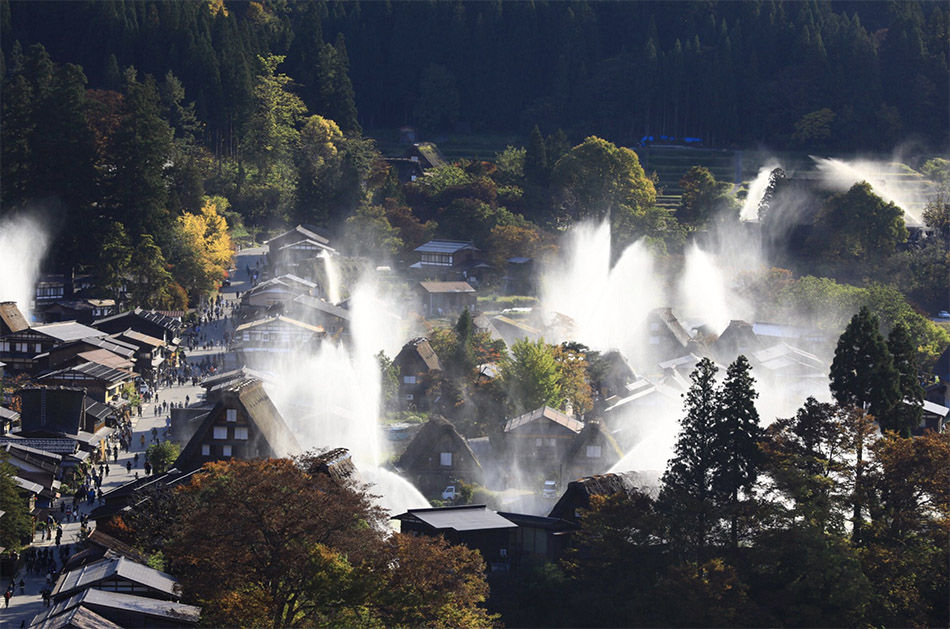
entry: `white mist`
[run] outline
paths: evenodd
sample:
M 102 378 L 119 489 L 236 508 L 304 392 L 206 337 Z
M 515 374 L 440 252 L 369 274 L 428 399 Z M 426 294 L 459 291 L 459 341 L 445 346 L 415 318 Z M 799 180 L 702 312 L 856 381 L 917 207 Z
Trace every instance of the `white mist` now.
M 745 221 L 758 221 L 758 208 L 768 188 L 771 173 L 774 169 L 782 167 L 776 162 L 770 162 L 760 168 L 755 179 L 749 183 L 747 194 L 740 215 L 740 220 Z
M 40 265 L 49 246 L 50 236 L 39 218 L 35 214 L 20 213 L 0 218 L 0 301 L 15 301 L 19 309 L 27 320 L 31 319 L 31 307 L 35 292 L 35 285 L 39 275 Z

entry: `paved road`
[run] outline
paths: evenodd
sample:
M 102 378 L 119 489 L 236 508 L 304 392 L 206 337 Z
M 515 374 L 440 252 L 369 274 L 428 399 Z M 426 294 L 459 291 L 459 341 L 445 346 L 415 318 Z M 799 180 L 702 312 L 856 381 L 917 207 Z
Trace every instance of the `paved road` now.
M 168 420 L 168 414 L 155 414 L 156 405 L 166 401 L 170 404 L 184 403 L 186 396 L 192 405 L 199 402 L 203 395 L 203 388 L 189 385 L 159 388 L 156 400 L 143 406 L 143 416 L 133 418 L 133 436 L 131 450 L 127 453 L 120 450 L 118 460 L 110 463 L 109 475 L 104 478 L 102 489 L 104 493 L 144 474 L 144 452 L 152 437 L 151 431 L 154 427 L 160 435 Z M 44 610 L 40 592 L 46 586 L 45 575 L 27 575 L 24 567 L 14 580 L 18 583 L 21 577 L 25 582 L 24 594 L 20 595 L 18 586 L 8 608 L 2 608 L 0 615 L 0 629 L 28 626 L 35 615 Z M 195 349 L 186 352 L 188 362 L 194 364 L 225 351 L 223 340 L 225 331 L 234 332 L 228 317 L 231 308 L 227 308 L 224 317 L 202 326 L 202 330 L 214 345 L 209 349 Z M 231 287 L 222 290 L 223 300 L 234 301 L 236 292 L 242 293 L 251 287 L 245 266 L 253 270 L 256 262 L 267 249 L 258 247 L 244 250 L 237 255 L 237 270 L 231 274 Z M 80 549 L 77 544 L 81 525 L 77 522 L 62 522 L 63 530 L 62 544 L 68 546 L 72 554 Z M 41 541 L 38 533 L 33 545 L 38 548 L 55 547 L 55 541 Z M 134 459 L 135 454 L 139 454 L 139 465 L 128 472 L 125 465 Z M 88 514 L 95 505 L 83 505 L 79 508 L 81 513 Z M 226 367 L 236 366 L 229 360 Z M 65 504 L 71 504 L 70 497 Z

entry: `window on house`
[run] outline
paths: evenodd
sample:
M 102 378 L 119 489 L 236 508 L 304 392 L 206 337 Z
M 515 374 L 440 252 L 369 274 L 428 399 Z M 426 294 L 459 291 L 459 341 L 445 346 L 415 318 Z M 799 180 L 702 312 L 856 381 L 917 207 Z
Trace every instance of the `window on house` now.
M 238 440 L 248 440 L 248 428 L 243 426 L 236 426 L 235 429 L 234 438 Z
M 543 439 L 541 438 L 537 438 L 536 441 L 536 447 L 541 447 L 543 444 Z
M 546 440 L 545 438 L 546 446 L 551 447 L 555 447 L 556 445 L 556 439 L 552 438 L 547 438 Z
M 222 455 L 228 457 L 232 456 L 232 446 L 228 445 L 224 445 L 223 447 L 222 445 Z
M 210 456 L 210 450 L 211 446 L 208 444 L 202 444 L 201 449 L 201 455 L 204 456 Z
M 213 439 L 227 439 L 228 431 L 227 426 L 214 426 L 213 431 Z
M 34 347 L 35 347 L 35 352 L 39 353 L 42 352 L 42 348 L 41 344 L 37 343 Z
M 404 384 L 416 384 L 416 376 L 404 376 L 403 381 L 404 379 Z
M 10 343 L 8 342 L 3 342 L 1 343 L 0 344 L 0 351 L 5 352 L 10 352 Z
M 659 343 L 659 337 L 657 336 L 651 336 L 649 340 L 649 343 L 654 345 L 658 345 Z
M 19 352 L 24 353 L 28 351 L 28 344 L 26 343 L 16 343 L 16 351 Z
M 586 456 L 589 458 L 601 458 L 601 446 L 597 445 L 588 445 L 586 448 Z
M 650 330 L 653 331 L 658 331 L 660 327 L 659 324 L 660 323 L 651 323 L 650 326 Z
M 414 394 L 413 394 L 409 393 L 411 394 L 406 394 L 406 400 L 410 400 L 408 401 L 414 400 Z
M 237 409 L 227 409 L 226 414 L 226 422 L 237 422 Z
M 250 335 L 248 331 L 244 331 L 243 334 L 243 341 L 250 341 Z
M 452 463 L 452 452 L 442 452 L 440 455 L 440 465 L 444 467 L 451 467 Z

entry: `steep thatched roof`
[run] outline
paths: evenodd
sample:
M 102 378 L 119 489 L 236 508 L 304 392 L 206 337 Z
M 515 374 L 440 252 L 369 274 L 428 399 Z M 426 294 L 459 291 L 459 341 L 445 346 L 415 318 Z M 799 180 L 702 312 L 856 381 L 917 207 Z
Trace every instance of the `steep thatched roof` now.
M 523 414 L 508 421 L 505 426 L 504 432 L 509 433 L 536 421 L 549 421 L 562 426 L 568 430 L 575 433 L 580 433 L 585 425 L 582 422 L 556 409 L 547 406 L 543 406 L 539 408 Z
M 673 314 L 671 308 L 665 307 L 653 309 L 650 314 L 657 318 L 671 333 L 676 339 L 678 343 L 685 347 L 690 342 L 691 338 L 689 334 L 679 321 Z
M 426 338 L 421 337 L 412 340 L 405 344 L 400 352 L 393 361 L 397 365 L 408 359 L 409 354 L 416 353 L 430 371 L 441 371 L 442 369 L 439 359 Z
M 0 322 L 2 325 L 0 328 L 3 332 L 14 333 L 30 328 L 28 323 L 17 306 L 16 302 L 10 301 L 0 303 Z
M 422 428 L 411 442 L 397 464 L 399 468 L 406 470 L 413 469 L 418 462 L 422 461 L 432 453 L 433 449 L 443 436 L 447 435 L 458 446 L 459 450 L 468 453 L 477 468 L 481 470 L 481 465 L 468 443 L 457 431 L 452 423 L 440 415 L 432 415 L 429 420 Z
M 590 507 L 590 495 L 601 495 L 608 496 L 620 493 L 631 495 L 637 491 L 650 494 L 654 493 L 657 486 L 657 479 L 641 472 L 624 472 L 622 473 L 611 473 L 586 477 L 571 482 L 559 500 L 551 510 L 549 517 L 564 519 L 570 521 L 577 521 L 576 513 L 578 509 L 586 509 Z
M 586 456 L 583 449 L 588 445 L 603 445 L 609 452 L 603 452 L 602 460 L 610 465 L 619 460 L 623 457 L 623 451 L 601 421 L 597 420 L 591 420 L 586 423 L 581 431 L 568 448 L 566 461 L 570 463 L 578 456 L 582 459 Z

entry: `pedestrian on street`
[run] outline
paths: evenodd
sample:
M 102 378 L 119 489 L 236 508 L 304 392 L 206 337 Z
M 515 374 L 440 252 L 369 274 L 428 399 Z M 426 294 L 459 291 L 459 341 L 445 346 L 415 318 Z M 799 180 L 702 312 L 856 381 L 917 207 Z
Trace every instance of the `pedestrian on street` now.
M 128 461 L 126 465 L 127 472 L 130 473 L 131 473 L 132 467 L 132 461 Z
M 4 592 L 5 606 L 7 609 L 9 606 L 10 598 L 11 600 L 13 594 L 12 593 L 10 589 L 9 588 Z
M 18 585 L 19 585 L 19 590 L 21 595 L 25 594 L 25 583 L 22 577 L 21 578 Z

